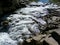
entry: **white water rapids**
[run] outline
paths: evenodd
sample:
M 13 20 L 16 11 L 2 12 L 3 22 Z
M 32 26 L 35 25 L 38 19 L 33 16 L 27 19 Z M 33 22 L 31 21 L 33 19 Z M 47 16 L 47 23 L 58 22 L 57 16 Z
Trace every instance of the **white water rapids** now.
M 40 29 L 45 29 L 46 27 L 45 28 L 46 22 L 42 19 L 39 17 L 43 16 L 48 15 L 48 11 L 47 8 L 57 8 L 57 5 L 50 4 L 48 5 L 44 5 L 46 4 L 39 2 L 41 3 L 35 3 L 37 4 L 32 3 L 29 5 L 42 5 L 38 7 L 36 6 L 28 6 L 25 8 L 20 9 L 14 12 L 18 13 L 16 14 L 12 14 L 7 17 L 6 16 L 6 20 L 8 20 L 9 21 L 10 19 L 9 25 L 8 28 L 9 26 L 8 31 L 8 32 L 3 33 L 5 32 L 2 32 L 0 34 L 0 45 L 17 45 L 18 41 L 19 42 L 22 44 L 24 40 L 29 38 L 34 35 L 38 33 L 39 34 L 40 33 Z M 41 26 L 43 27 L 40 27 Z

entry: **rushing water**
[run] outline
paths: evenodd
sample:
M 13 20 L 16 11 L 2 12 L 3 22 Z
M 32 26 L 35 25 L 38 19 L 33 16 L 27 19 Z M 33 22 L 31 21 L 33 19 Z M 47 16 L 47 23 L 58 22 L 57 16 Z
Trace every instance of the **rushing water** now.
M 51 7 L 51 8 L 54 7 L 52 5 L 45 5 L 45 6 L 43 6 L 45 4 L 40 2 L 40 3 L 38 2 L 38 4 L 40 4 L 41 6 L 38 7 L 36 6 L 36 7 L 34 6 L 32 7 L 32 6 L 29 6 L 29 7 L 23 8 L 21 10 L 17 10 L 16 12 L 17 14 L 10 14 L 10 16 L 4 18 L 4 20 L 7 19 L 9 21 L 9 28 L 7 34 L 6 33 L 4 33 L 3 32 L 1 33 L 2 37 L 0 36 L 0 40 L 2 40 L 2 41 L 0 41 L 0 45 L 1 45 L 1 42 L 3 41 L 2 45 L 5 45 L 6 44 L 6 45 L 14 45 L 15 43 L 14 41 L 16 40 L 18 42 L 22 43 L 24 41 L 24 39 L 26 39 L 29 38 L 32 35 L 36 34 L 36 33 L 40 33 L 41 30 L 39 29 L 39 25 L 41 29 L 45 29 L 45 24 L 46 24 L 46 21 L 44 21 L 43 19 L 40 18 L 40 16 L 44 16 L 48 14 L 48 11 L 47 8 L 50 8 Z M 3 39 L 1 39 L 3 37 L 3 35 L 5 36 L 6 35 L 8 38 L 7 42 L 5 42 L 6 39 L 3 38 Z M 9 42 L 8 44 L 6 44 L 7 42 Z M 40 26 L 41 23 L 42 27 Z M 12 44 L 9 44 L 9 43 L 12 43 Z M 0 30 L 2 30 L 1 28 Z M 42 1 L 45 2 L 45 1 Z M 10 39 L 13 39 L 13 40 Z M 49 6 L 51 6 L 49 7 Z M 10 38 L 10 37 L 12 37 Z M 13 41 L 11 42 L 11 41 Z M 4 44 L 4 43 L 6 43 Z M 42 4 L 42 5 L 41 4 Z M 43 25 L 44 25 L 44 26 Z M 3 27 L 4 28 L 4 27 Z M 8 35 L 7 35 L 8 34 Z M 11 40 L 11 41 L 10 41 Z M 10 41 L 10 42 L 9 41 Z

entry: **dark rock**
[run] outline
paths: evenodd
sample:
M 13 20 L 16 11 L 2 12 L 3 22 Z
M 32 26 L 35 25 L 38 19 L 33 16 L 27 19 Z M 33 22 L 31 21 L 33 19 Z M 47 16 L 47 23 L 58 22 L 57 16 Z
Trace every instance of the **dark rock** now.
M 0 15 L 7 13 L 11 12 L 17 9 L 17 8 L 26 7 L 26 6 L 25 2 L 24 4 L 22 4 L 21 0 L 0 0 Z M 23 0 L 23 1 L 24 1 L 25 0 Z M 0 16 L 0 17 L 1 17 L 2 16 Z

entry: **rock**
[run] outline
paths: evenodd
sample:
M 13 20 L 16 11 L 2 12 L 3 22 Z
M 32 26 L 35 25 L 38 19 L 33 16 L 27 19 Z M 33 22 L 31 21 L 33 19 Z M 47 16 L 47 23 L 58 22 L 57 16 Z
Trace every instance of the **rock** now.
M 8 25 L 9 21 L 3 21 L 1 24 L 1 25 L 6 26 Z
M 51 36 L 50 38 L 46 38 L 45 41 L 50 45 L 59 45 L 58 42 L 56 42 Z
M 26 7 L 26 4 L 25 3 L 29 2 L 27 1 L 29 0 L 23 0 L 24 3 L 23 5 L 21 0 L 11 0 L 13 1 L 9 0 L 0 0 L 0 15 L 7 13 L 12 12 L 18 8 L 19 7 Z

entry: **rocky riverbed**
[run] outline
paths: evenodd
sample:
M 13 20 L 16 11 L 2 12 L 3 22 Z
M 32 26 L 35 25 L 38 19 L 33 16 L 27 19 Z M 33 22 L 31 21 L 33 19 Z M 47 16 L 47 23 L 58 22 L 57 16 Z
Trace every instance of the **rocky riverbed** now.
M 55 45 L 52 43 L 53 42 L 56 42 L 56 45 L 59 45 L 60 43 L 60 42 L 57 42 L 54 38 L 53 40 L 52 35 L 54 35 L 54 33 L 57 34 L 55 33 L 57 30 L 57 33 L 59 28 L 60 30 L 60 18 L 59 11 L 60 13 L 59 9 L 60 7 L 58 5 L 52 4 L 45 4 L 41 2 L 36 2 L 38 3 L 35 2 L 33 2 L 28 5 L 27 6 L 27 7 L 19 9 L 14 12 L 12 13 L 14 14 L 7 15 L 3 17 L 2 17 L 1 21 L 2 19 L 0 26 L 1 24 L 0 29 L 0 36 L 1 34 L 0 39 L 0 45 L 44 45 L 44 43 L 47 44 L 52 45 L 50 44 Z M 51 30 L 55 30 L 56 31 L 51 31 Z M 59 36 L 58 38 L 60 39 Z M 51 40 L 52 42 L 50 43 Z

